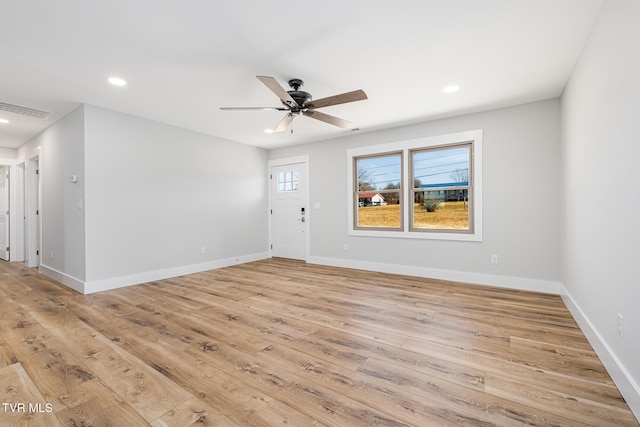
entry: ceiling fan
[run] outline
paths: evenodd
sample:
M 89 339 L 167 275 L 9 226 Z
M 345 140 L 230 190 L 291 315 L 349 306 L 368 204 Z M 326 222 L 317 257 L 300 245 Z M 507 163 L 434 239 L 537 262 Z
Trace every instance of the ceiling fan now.
M 268 110 L 287 111 L 287 113 L 274 130 L 274 132 L 282 132 L 291 124 L 296 115 L 302 115 L 334 125 L 343 128 L 348 127 L 351 122 L 316 110 L 318 108 L 358 101 L 367 99 L 367 96 L 363 90 L 357 90 L 319 99 L 314 101 L 309 93 L 298 89 L 303 86 L 304 82 L 299 79 L 292 79 L 287 82 L 292 90 L 286 91 L 273 77 L 265 76 L 257 76 L 257 78 L 279 98 L 283 105 L 282 107 L 220 107 L 221 110 Z

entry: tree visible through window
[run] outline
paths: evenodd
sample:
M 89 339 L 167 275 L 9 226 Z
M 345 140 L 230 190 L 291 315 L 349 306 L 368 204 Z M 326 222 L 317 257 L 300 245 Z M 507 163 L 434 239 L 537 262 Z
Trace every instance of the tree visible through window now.
M 353 148 L 347 150 L 348 168 L 351 177 L 349 185 L 349 234 L 359 236 L 476 241 L 482 241 L 482 130 L 471 130 L 462 132 Z
M 471 202 L 470 193 L 471 143 L 464 143 L 450 146 L 415 150 L 411 150 L 411 158 L 413 185 L 411 192 L 413 203 L 411 209 L 411 230 L 425 230 L 470 231 L 469 215 Z
M 401 189 L 402 165 L 402 153 L 392 153 L 380 155 L 354 158 L 354 169 L 356 174 L 355 197 L 355 228 L 401 229 L 402 221 Z

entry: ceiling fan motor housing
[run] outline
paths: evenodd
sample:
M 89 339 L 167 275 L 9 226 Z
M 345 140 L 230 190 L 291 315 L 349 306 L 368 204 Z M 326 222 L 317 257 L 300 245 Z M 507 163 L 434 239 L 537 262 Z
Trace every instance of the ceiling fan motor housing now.
M 305 103 L 311 101 L 312 97 L 310 93 L 303 91 L 297 90 L 305 84 L 301 79 L 292 79 L 288 81 L 289 86 L 294 90 L 288 91 L 287 92 L 294 100 L 297 104 L 299 108 L 298 110 L 292 112 L 298 112 L 302 108 Z

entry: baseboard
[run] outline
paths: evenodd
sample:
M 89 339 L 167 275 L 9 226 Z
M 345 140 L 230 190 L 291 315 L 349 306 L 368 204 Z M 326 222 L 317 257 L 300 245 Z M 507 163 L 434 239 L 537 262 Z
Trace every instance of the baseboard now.
M 41 273 L 68 286 L 73 289 L 84 294 L 88 294 L 159 280 L 231 266 L 269 258 L 268 252 L 262 252 L 251 254 L 183 266 L 169 268 L 147 272 L 98 280 L 81 281 L 45 266 L 40 267 Z
M 388 273 L 399 274 L 468 283 L 500 287 L 512 289 L 532 291 L 556 294 L 560 294 L 560 283 L 558 282 L 518 277 L 456 271 L 404 265 L 392 264 L 376 263 L 364 261 L 334 258 L 312 256 L 307 259 L 308 263 Z
M 83 281 L 76 278 L 68 275 L 45 265 L 39 265 L 39 272 L 44 275 L 63 284 L 80 293 L 84 293 L 85 285 Z
M 640 385 L 637 384 L 609 346 L 564 286 L 561 284 L 561 297 L 587 339 L 600 359 L 636 418 L 640 421 Z

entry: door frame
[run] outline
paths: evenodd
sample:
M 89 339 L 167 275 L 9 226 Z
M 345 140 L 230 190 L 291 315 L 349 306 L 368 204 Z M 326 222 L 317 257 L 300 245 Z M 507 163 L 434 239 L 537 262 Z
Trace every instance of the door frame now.
M 42 253 L 41 249 L 42 243 L 42 187 L 41 176 L 42 164 L 39 147 L 35 154 L 28 158 L 25 163 L 25 209 L 26 213 L 25 218 L 25 263 L 27 267 L 39 267 L 41 263 Z
M 25 261 L 25 237 L 26 233 L 25 216 L 25 162 L 21 162 L 11 167 L 10 180 L 11 178 L 10 211 L 10 248 L 11 246 L 10 257 L 10 261 Z
M 0 252 L 1 254 L 0 259 L 2 260 L 11 261 L 11 251 L 12 241 L 11 236 L 12 220 L 11 211 L 12 205 L 11 200 L 13 196 L 13 192 L 11 188 L 12 184 L 11 174 L 12 170 L 11 166 L 0 163 L 0 172 L 4 167 L 4 179 L 6 179 L 5 186 L 5 190 L 6 194 L 0 196 L 6 201 L 5 213 L 6 221 L 4 226 L 6 234 L 6 247 L 0 247 Z
M 9 261 L 13 261 L 20 260 L 20 247 L 21 242 L 17 235 L 19 225 L 22 212 L 20 210 L 19 204 L 20 200 L 21 190 L 18 186 L 21 181 L 16 164 L 16 159 L 0 158 L 0 165 L 8 167 L 9 179 L 9 185 L 8 189 L 9 195 L 9 216 L 8 220 L 9 224 L 9 234 L 7 237 L 10 248 L 9 255 Z
M 301 164 L 305 174 L 305 179 L 302 188 L 305 193 L 304 202 L 306 207 L 305 212 L 305 253 L 304 262 L 310 257 L 310 225 L 312 218 L 309 200 L 309 155 L 303 155 L 299 156 L 276 159 L 268 160 L 267 180 L 268 186 L 268 207 L 267 211 L 268 219 L 268 253 L 270 258 L 273 257 L 272 252 L 273 233 L 272 214 L 272 193 L 273 189 L 271 173 L 273 167 L 282 166 L 293 164 Z

